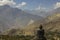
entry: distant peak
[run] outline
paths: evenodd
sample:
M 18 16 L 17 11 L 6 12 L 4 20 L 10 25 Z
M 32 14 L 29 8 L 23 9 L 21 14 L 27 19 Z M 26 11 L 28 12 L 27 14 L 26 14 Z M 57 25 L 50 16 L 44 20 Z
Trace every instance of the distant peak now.
M 7 9 L 8 8 L 12 8 L 8 5 L 3 5 L 5 6 L 0 6 L 0 8 Z
M 11 7 L 8 5 L 4 5 L 4 7 Z

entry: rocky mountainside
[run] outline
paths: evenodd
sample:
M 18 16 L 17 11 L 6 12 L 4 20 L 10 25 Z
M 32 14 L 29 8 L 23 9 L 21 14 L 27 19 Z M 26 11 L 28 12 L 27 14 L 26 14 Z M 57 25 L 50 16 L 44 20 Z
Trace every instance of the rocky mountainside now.
M 47 16 L 46 18 L 43 19 L 42 20 L 40 19 L 38 20 L 36 18 L 40 18 L 40 17 L 36 17 L 36 15 L 33 17 L 31 15 L 30 16 L 28 15 L 28 16 L 26 16 L 26 17 L 29 17 L 27 19 L 29 19 L 30 21 L 28 22 L 28 25 L 26 27 L 24 27 L 24 29 L 23 29 L 23 34 L 27 35 L 34 34 L 34 32 L 37 30 L 41 23 L 43 25 L 43 28 L 45 29 L 46 32 L 48 32 L 48 31 L 56 32 L 57 31 L 59 33 L 60 32 L 60 13 L 59 13 L 59 9 L 58 8 L 53 10 L 53 12 L 50 13 L 54 13 L 52 15 Z M 25 16 L 26 14 L 23 14 L 24 16 L 23 18 L 25 18 L 24 21 L 26 19 Z M 18 32 L 16 31 L 18 34 L 20 31 L 18 31 Z M 8 34 L 11 32 L 10 30 Z M 31 20 L 30 18 L 32 18 Z M 36 21 L 34 22 L 34 20 Z M 57 10 L 58 10 L 58 11 Z M 20 17 L 19 17 L 20 18 Z M 34 18 L 35 18 L 35 19 Z M 33 20 L 34 19 L 34 20 Z M 18 23 L 17 23 L 18 24 Z M 11 29 L 12 30 L 12 29 Z M 14 29 L 15 30 L 15 29 Z
M 53 14 L 51 15 L 50 15 L 45 18 L 41 21 L 39 20 L 35 22 L 30 25 L 27 26 L 24 31 L 25 31 L 26 34 L 33 34 L 34 32 L 35 30 L 36 32 L 36 28 L 37 30 L 39 26 L 42 22 L 43 27 L 47 33 L 49 31 L 54 32 L 58 32 L 59 34 L 60 30 L 60 9 L 55 9 L 52 11 L 56 11 L 51 13 Z
M 47 18 L 45 25 L 46 25 L 46 29 L 50 31 L 56 31 L 56 30 L 60 31 L 59 28 L 60 30 L 60 13 L 57 13 L 53 15 L 48 17 Z
M 31 25 L 29 22 L 29 26 L 28 24 L 25 28 L 24 26 L 23 32 L 25 35 L 29 35 L 34 34 L 35 31 L 37 30 L 41 23 L 42 23 L 43 27 L 47 33 L 48 31 L 57 32 L 59 33 L 60 31 L 60 13 L 56 11 L 57 9 L 54 11 L 56 12 L 52 12 L 53 14 L 49 16 L 48 16 L 44 19 L 41 21 L 42 20 L 38 20 L 34 22 L 32 21 L 34 20 L 29 21 L 31 22 Z M 20 32 L 19 30 L 18 34 Z M 32 23 L 32 22 L 33 22 L 34 23 Z
M 44 29 L 45 29 L 46 32 L 51 31 L 51 32 L 55 32 L 55 31 L 59 33 L 60 31 L 60 13 L 55 13 L 57 14 L 54 14 L 50 16 L 49 16 L 45 19 L 46 20 L 41 23 L 40 20 L 37 21 L 27 26 L 24 30 L 25 34 L 28 35 L 34 34 L 35 31 L 39 28 L 40 24 L 42 24 Z
M 26 24 L 30 24 L 35 21 L 38 20 L 42 19 L 42 17 L 40 16 L 29 14 L 29 13 L 22 10 L 21 9 L 13 8 L 7 5 L 3 5 L 5 6 L 0 6 L 0 30 L 1 32 L 5 31 L 9 29 L 16 28 L 22 28 L 26 26 L 28 25 Z

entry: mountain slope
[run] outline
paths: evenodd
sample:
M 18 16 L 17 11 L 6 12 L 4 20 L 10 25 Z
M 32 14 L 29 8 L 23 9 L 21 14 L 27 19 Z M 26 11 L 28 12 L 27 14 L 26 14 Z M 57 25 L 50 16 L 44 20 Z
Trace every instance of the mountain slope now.
M 7 29 L 16 28 L 24 27 L 25 26 L 32 20 L 34 21 L 42 19 L 42 17 L 35 15 L 30 14 L 21 10 L 22 9 L 12 8 L 10 6 L 6 5 L 2 6 L 0 6 L 0 31 L 6 31 Z
M 30 25 L 27 26 L 24 31 L 25 31 L 25 34 L 29 34 L 27 35 L 31 34 L 35 33 L 33 32 L 36 31 L 36 28 L 37 30 L 42 21 L 43 27 L 44 28 L 46 32 L 52 31 L 53 32 L 58 32 L 59 34 L 60 30 L 60 9 L 55 9 L 54 11 L 56 12 L 52 12 L 52 15 L 50 15 L 45 18 L 41 21 L 41 20 L 35 22 Z M 28 28 L 28 29 L 27 30 L 27 28 Z
M 4 34 L 7 35 L 5 34 L 12 35 L 20 35 L 20 33 L 26 35 L 34 35 L 34 31 L 35 33 L 36 31 L 39 27 L 39 25 L 42 23 L 38 21 L 41 21 L 39 20 L 32 23 L 33 24 L 28 25 L 25 27 L 23 28 L 25 29 L 20 29 L 18 28 L 14 29 L 14 28 L 7 31 L 2 34 Z
M 60 26 L 60 13 L 57 13 L 53 15 L 48 17 L 46 20 L 45 26 L 46 24 L 46 30 L 54 31 L 58 30 L 59 32 Z

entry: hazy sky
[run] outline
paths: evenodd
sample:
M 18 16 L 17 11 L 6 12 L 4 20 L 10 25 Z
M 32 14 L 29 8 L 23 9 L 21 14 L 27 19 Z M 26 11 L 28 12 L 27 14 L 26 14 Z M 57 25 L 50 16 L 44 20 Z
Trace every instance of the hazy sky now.
M 60 4 L 60 0 L 14 0 L 15 2 L 20 3 L 25 2 L 26 3 L 26 7 L 25 5 L 24 9 L 35 9 L 36 8 L 37 9 L 42 8 L 46 9 L 47 7 L 47 9 L 52 8 L 57 5 Z
M 40 9 L 44 10 L 49 9 L 47 10 L 56 8 L 60 7 L 60 0 L 0 0 L 0 6 L 5 5 L 6 5 L 6 4 L 17 8 L 21 9 L 25 10 L 23 9 L 30 10 L 42 10 Z

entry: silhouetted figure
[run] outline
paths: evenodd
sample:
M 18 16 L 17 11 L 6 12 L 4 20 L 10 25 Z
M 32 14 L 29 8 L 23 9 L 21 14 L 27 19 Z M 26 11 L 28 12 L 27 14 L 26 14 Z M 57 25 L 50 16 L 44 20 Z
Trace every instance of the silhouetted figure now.
M 39 30 L 37 32 L 37 40 L 46 40 L 46 38 L 44 36 L 45 33 L 42 25 L 40 25 Z

